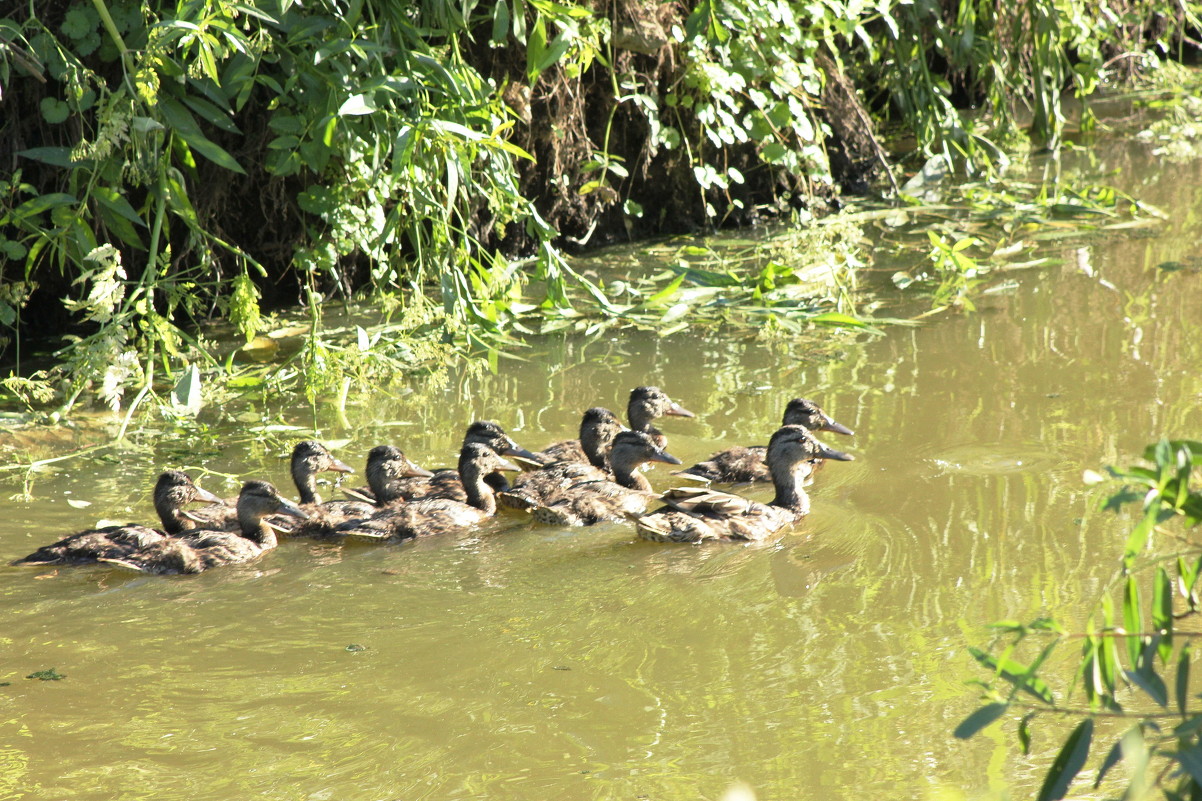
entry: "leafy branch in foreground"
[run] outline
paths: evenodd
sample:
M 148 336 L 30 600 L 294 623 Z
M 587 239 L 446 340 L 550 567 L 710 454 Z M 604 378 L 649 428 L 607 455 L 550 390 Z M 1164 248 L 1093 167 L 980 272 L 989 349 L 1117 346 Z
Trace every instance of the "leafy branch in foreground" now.
M 1106 501 L 1106 509 L 1118 510 L 1127 503 L 1140 502 L 1144 511 L 1128 536 L 1117 572 L 1082 633 L 1070 634 L 1056 621 L 1044 618 L 1025 625 L 1010 621 L 993 624 L 998 637 L 988 649 L 969 649 L 975 659 L 993 675 L 978 683 L 986 703 L 955 727 L 955 736 L 965 740 L 999 719 L 1018 716 L 1017 735 L 1023 754 L 1029 753 L 1032 725 L 1042 717 L 1078 719 L 1045 775 L 1038 797 L 1042 801 L 1064 798 L 1091 759 L 1096 761 L 1091 784 L 1094 792 L 1109 778 L 1108 788 L 1117 788 L 1124 798 L 1139 798 L 1156 791 L 1170 801 L 1202 798 L 1202 709 L 1197 692 L 1191 692 L 1191 666 L 1202 615 L 1198 581 L 1202 573 L 1202 547 L 1180 535 L 1172 553 L 1155 548 L 1154 535 L 1170 536 L 1171 528 L 1194 529 L 1202 520 L 1202 490 L 1191 483 L 1202 460 L 1202 442 L 1161 440 L 1143 454 L 1152 465 L 1109 470 L 1125 486 Z M 1049 664 L 1062 664 L 1064 646 L 1081 643 L 1073 682 L 1067 694 L 1057 693 L 1042 673 Z M 1079 691 L 1085 702 L 1072 703 L 1063 697 Z M 1128 771 L 1123 779 L 1111 772 L 1122 763 Z M 1089 481 L 1103 481 L 1101 474 L 1089 474 Z

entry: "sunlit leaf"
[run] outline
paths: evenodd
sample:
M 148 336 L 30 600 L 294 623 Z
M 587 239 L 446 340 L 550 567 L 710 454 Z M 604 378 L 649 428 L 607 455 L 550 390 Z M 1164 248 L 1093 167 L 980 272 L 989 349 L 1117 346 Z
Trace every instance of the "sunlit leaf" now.
M 1139 586 L 1134 576 L 1129 575 L 1125 582 L 1122 610 L 1123 616 L 1123 624 L 1126 635 L 1123 640 L 1126 646 L 1130 664 L 1135 664 L 1138 659 L 1140 651 L 1140 645 L 1139 636 L 1143 629 L 1140 601 L 1140 593 Z
M 349 97 L 342 103 L 337 112 L 339 116 L 354 116 L 371 114 L 377 110 L 374 102 L 370 96 L 360 94 L 356 94 Z
M 183 374 L 172 391 L 171 396 L 172 405 L 179 412 L 193 416 L 199 414 L 202 404 L 201 378 L 198 366 L 194 363 L 184 370 Z
M 1153 505 L 1146 510 L 1140 521 L 1132 530 L 1127 539 L 1124 552 L 1124 565 L 1127 569 L 1131 568 L 1135 560 L 1146 548 L 1148 540 L 1158 520 L 1158 507 Z
M 1159 567 L 1156 572 L 1156 577 L 1153 585 L 1152 614 L 1152 627 L 1161 634 L 1158 652 L 1161 660 L 1167 662 L 1172 653 L 1173 625 L 1172 598 L 1173 600 L 1172 583 L 1167 572 L 1163 567 Z

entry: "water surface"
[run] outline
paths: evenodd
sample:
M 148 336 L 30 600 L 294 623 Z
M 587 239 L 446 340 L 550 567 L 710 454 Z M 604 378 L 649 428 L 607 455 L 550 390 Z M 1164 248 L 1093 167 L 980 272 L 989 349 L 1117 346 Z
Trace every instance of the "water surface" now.
M 716 798 L 738 781 L 764 799 L 986 797 L 1031 795 L 1057 746 L 1053 728 L 1024 760 L 1007 726 L 959 743 L 950 729 L 978 704 L 964 680 L 978 676 L 965 647 L 985 643 L 989 621 L 1053 615 L 1078 625 L 1097 601 L 1119 555 L 1127 523 L 1097 509 L 1108 489 L 1083 486 L 1082 469 L 1133 462 L 1146 444 L 1164 435 L 1200 438 L 1202 416 L 1202 278 L 1194 253 L 1199 237 L 1198 163 L 1159 168 L 1138 145 L 1091 150 L 1085 165 L 1172 214 L 1152 235 L 1112 237 L 1064 246 L 1060 264 L 1019 276 L 1017 289 L 981 299 L 977 314 L 946 313 L 875 337 L 785 341 L 693 331 L 662 338 L 640 333 L 536 341 L 520 362 L 501 360 L 498 374 L 453 375 L 435 395 L 394 393 L 340 415 L 329 403 L 285 405 L 283 422 L 316 427 L 357 468 L 371 445 L 393 441 L 426 466 L 451 464 L 462 429 L 474 418 L 496 419 L 529 449 L 574 435 L 581 411 L 598 404 L 621 410 L 631 387 L 655 383 L 699 417 L 664 421 L 672 452 L 688 464 L 729 445 L 765 442 L 791 396 L 814 398 L 857 435 L 826 441 L 856 455 L 857 462 L 827 466 L 812 490 L 813 514 L 771 547 L 666 547 L 637 542 L 626 525 L 554 530 L 509 514 L 472 536 L 387 547 L 288 542 L 255 563 L 190 577 L 140 577 L 104 568 L 0 569 L 0 771 L 0 798 L 350 799 Z M 285 450 L 218 428 L 204 447 L 183 449 L 164 436 L 155 447 L 71 460 L 32 480 L 30 500 L 11 476 L 5 478 L 0 563 L 102 518 L 148 520 L 150 486 L 158 471 L 175 464 L 288 485 Z M 925 258 L 882 246 L 876 263 L 882 277 Z M 922 303 L 882 290 L 893 314 L 918 314 Z M 228 495 L 238 483 L 209 474 L 204 485 Z M 23 677 L 52 666 L 67 678 L 44 682 Z M 674 484 L 661 466 L 650 475 L 658 488 Z

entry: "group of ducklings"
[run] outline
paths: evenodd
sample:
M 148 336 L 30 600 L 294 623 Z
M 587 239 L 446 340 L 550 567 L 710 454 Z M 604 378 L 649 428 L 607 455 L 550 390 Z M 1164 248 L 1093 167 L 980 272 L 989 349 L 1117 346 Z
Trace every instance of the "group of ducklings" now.
M 411 461 L 396 447 L 381 444 L 368 453 L 365 472 L 368 486 L 345 491 L 349 499 L 323 502 L 316 492 L 317 476 L 322 472 L 354 473 L 322 444 L 307 439 L 294 447 L 290 469 L 301 503 L 290 503 L 268 481 L 246 481 L 237 498 L 224 500 L 196 485 L 184 472 L 172 470 L 158 476 L 153 501 L 163 529 L 134 525 L 112 526 L 78 532 L 12 563 L 18 565 L 114 564 L 152 573 L 197 573 L 211 567 L 248 561 L 277 545 L 277 532 L 297 537 L 351 538 L 396 542 L 418 537 L 467 531 L 497 513 L 498 505 L 529 512 L 536 520 L 559 525 L 590 525 L 605 521 L 632 521 L 641 539 L 659 542 L 761 541 L 809 513 L 809 499 L 803 488 L 824 460 L 849 461 L 854 457 L 821 444 L 811 431 L 853 434 L 809 400 L 796 398 L 787 405 L 784 420 L 766 447 L 735 447 L 675 474 L 705 484 L 655 494 L 642 471 L 652 463 L 682 464 L 666 450 L 666 438 L 652 423 L 661 416 L 695 417 L 655 386 L 633 389 L 627 409 L 629 429 L 610 411 L 597 406 L 584 412 L 579 439 L 556 443 L 535 454 L 520 447 L 494 422 L 474 422 L 468 427 L 456 468 L 431 473 Z M 767 504 L 708 488 L 711 483 L 773 482 L 776 496 Z M 648 514 L 650 501 L 659 499 L 666 505 Z M 207 505 L 187 510 L 183 507 L 199 502 Z M 511 483 L 503 474 L 518 473 Z

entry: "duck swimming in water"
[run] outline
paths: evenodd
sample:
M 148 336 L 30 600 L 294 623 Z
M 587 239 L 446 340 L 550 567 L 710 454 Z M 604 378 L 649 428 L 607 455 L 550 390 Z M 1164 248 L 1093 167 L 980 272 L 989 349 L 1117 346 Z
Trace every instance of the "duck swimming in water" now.
M 533 455 L 543 465 L 566 461 L 588 464 L 608 473 L 609 469 L 608 453 L 614 437 L 626 428 L 612 411 L 602 407 L 593 407 L 585 411 L 580 424 L 579 439 L 556 442 Z
M 323 529 L 323 522 L 327 517 L 337 520 L 340 514 L 352 516 L 363 513 L 364 509 L 357 507 L 341 508 L 342 500 L 325 505 L 317 491 L 317 476 L 324 471 L 345 474 L 354 473 L 354 469 L 334 456 L 326 446 L 314 440 L 306 440 L 295 444 L 290 457 L 290 474 L 296 487 L 301 504 L 312 517 L 315 528 L 309 532 L 296 532 L 297 536 L 319 536 Z M 192 527 L 210 530 L 239 531 L 240 524 L 236 497 L 226 501 L 223 507 L 212 507 L 184 514 L 195 523 Z M 289 515 L 271 521 L 283 532 L 290 532 L 297 526 Z
M 457 470 L 453 469 L 436 470 L 431 477 L 399 479 L 393 483 L 395 497 L 407 500 L 416 500 L 428 498 L 442 498 L 470 504 L 467 492 Z M 497 423 L 485 421 L 476 421 L 469 426 L 464 437 L 463 446 L 478 444 L 491 450 L 500 457 L 514 457 L 530 461 L 537 461 L 532 453 L 516 444 Z M 499 472 L 493 471 L 485 475 L 485 480 L 493 490 L 502 491 L 509 489 L 508 480 Z M 357 491 L 366 496 L 371 496 L 370 488 L 368 492 Z
M 549 453 L 560 453 L 566 457 L 560 460 L 548 462 L 538 469 L 523 472 L 514 479 L 510 490 L 498 493 L 499 504 L 509 508 L 528 509 L 546 502 L 550 493 L 570 484 L 590 480 L 605 480 L 613 478 L 610 462 L 610 451 L 615 437 L 626 429 L 612 412 L 601 407 L 595 407 L 586 411 L 581 423 L 581 439 L 558 443 L 536 454 L 540 457 Z M 585 459 L 576 459 L 572 447 L 579 450 Z
M 193 482 L 187 474 L 181 471 L 172 470 L 163 472 L 157 479 L 153 493 L 153 502 L 163 530 L 135 524 L 95 528 L 73 534 L 15 561 L 13 565 L 62 565 L 91 563 L 107 558 L 114 558 L 154 543 L 194 526 L 195 522 L 183 516 L 183 508 L 187 503 L 199 502 L 222 504 L 222 500 Z
M 803 425 L 786 425 L 776 431 L 769 442 L 766 459 L 777 493 L 768 505 L 735 495 L 702 488 L 681 488 L 670 490 L 662 496 L 667 505 L 652 513 L 632 518 L 639 536 L 643 539 L 657 542 L 762 541 L 809 513 L 809 499 L 802 486 L 808 471 L 807 462 L 816 458 L 849 461 L 855 457 L 831 449 L 816 440 Z
M 179 539 L 197 552 L 202 570 L 224 565 L 246 562 L 277 546 L 276 528 L 268 519 L 274 515 L 284 515 L 304 519 L 308 517 L 306 512 L 281 496 L 274 486 L 268 482 L 254 480 L 244 483 L 237 502 L 239 533 L 217 530 L 195 530 L 180 535 Z M 153 569 L 138 559 L 135 553 L 121 559 L 126 566 L 147 570 Z
M 386 483 L 373 481 L 376 496 L 387 505 L 368 518 L 349 522 L 338 527 L 338 534 L 375 540 L 401 541 L 418 537 L 458 533 L 472 529 L 496 513 L 495 491 L 487 482 L 487 476 L 498 471 L 518 471 L 517 466 L 499 456 L 492 448 L 477 442 L 464 445 L 460 453 L 458 472 L 467 502 L 443 498 L 427 498 L 409 501 L 400 496 L 389 497 L 390 491 Z M 386 475 L 386 469 L 369 474 L 369 478 Z
M 747 483 L 772 481 L 772 475 L 765 461 L 767 449 L 763 446 L 738 446 L 713 455 L 707 460 L 674 474 L 687 478 L 702 481 L 720 483 Z M 794 398 L 787 404 L 782 425 L 802 425 L 812 432 L 827 431 L 852 436 L 853 431 L 833 419 L 813 402 L 802 398 Z M 822 460 L 814 460 L 806 478 L 808 484 Z
M 545 492 L 541 503 L 530 508 L 532 515 L 541 522 L 564 526 L 585 526 L 607 521 L 621 521 L 634 514 L 642 513 L 653 496 L 650 483 L 640 471 L 641 466 L 654 462 L 680 465 L 680 460 L 660 448 L 647 433 L 636 431 L 622 431 L 614 439 L 610 455 L 614 476 L 614 480 L 596 479 L 567 483 L 561 487 Z
M 654 420 L 663 416 L 674 416 L 694 418 L 694 414 L 673 401 L 660 388 L 652 386 L 641 386 L 632 390 L 627 407 L 627 417 L 631 429 L 648 434 L 659 448 L 667 448 L 667 437 L 653 425 Z
M 325 471 L 344 473 L 354 472 L 351 468 L 337 459 L 321 443 L 306 441 L 297 445 L 292 454 L 291 471 L 302 501 L 299 507 L 307 513 L 308 519 L 297 521 L 276 517 L 270 519 L 271 524 L 283 533 L 297 537 L 323 537 L 336 536 L 336 527 L 351 520 L 361 519 L 376 513 L 375 503 L 358 500 L 335 500 L 323 502 L 316 492 L 316 474 Z M 433 474 L 415 464 L 398 451 L 399 457 L 388 460 L 388 467 L 393 473 L 393 480 L 409 477 L 429 477 Z M 378 448 L 368 453 L 367 470 L 380 469 L 380 457 L 373 463 L 373 454 L 377 454 Z
M 261 481 L 251 481 L 245 483 L 238 497 L 237 510 L 242 533 L 235 533 L 222 530 L 193 530 L 176 537 L 164 538 L 133 550 L 98 560 L 105 563 L 151 574 L 198 573 L 210 568 L 249 561 L 278 545 L 275 530 L 266 517 L 281 514 L 304 518 L 306 514 L 301 509 L 280 496 L 271 484 Z

